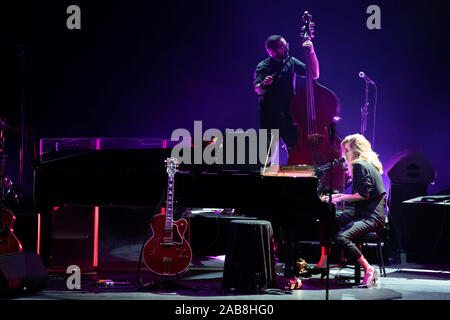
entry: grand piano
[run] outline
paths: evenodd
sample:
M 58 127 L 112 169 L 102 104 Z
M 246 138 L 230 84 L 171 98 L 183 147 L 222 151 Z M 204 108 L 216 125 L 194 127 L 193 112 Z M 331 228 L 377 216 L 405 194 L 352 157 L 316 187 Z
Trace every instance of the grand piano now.
M 52 228 L 52 207 L 74 204 L 72 205 L 151 207 L 156 207 L 164 196 L 167 185 L 167 174 L 164 162 L 171 154 L 171 148 L 153 148 L 149 149 L 91 150 L 66 154 L 62 154 L 39 161 L 34 168 L 34 202 L 41 215 L 41 257 L 46 265 L 50 264 L 50 248 Z M 292 226 L 294 221 L 299 223 L 320 217 L 334 215 L 333 207 L 321 201 L 317 193 L 318 180 L 315 176 L 302 177 L 263 175 L 257 170 L 230 170 L 224 167 L 209 165 L 181 165 L 175 176 L 175 206 L 191 208 L 233 208 L 240 214 L 267 220 L 281 225 Z

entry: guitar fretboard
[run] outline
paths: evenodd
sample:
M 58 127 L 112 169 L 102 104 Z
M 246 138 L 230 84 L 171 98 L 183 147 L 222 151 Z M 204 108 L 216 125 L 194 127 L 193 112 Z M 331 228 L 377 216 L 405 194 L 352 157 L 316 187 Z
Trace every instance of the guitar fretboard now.
M 174 191 L 174 176 L 169 174 L 168 181 L 167 195 L 166 208 L 165 231 L 164 233 L 165 235 L 164 239 L 167 241 L 172 241 L 173 233 L 173 213 Z

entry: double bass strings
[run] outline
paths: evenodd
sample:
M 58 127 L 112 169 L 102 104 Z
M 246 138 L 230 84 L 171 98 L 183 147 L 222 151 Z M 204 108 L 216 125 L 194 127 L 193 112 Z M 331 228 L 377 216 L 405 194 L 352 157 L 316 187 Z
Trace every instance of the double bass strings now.
M 311 74 L 311 66 L 309 61 L 307 61 L 307 71 L 308 73 L 306 81 L 307 96 L 307 100 L 308 130 L 308 135 L 315 134 L 317 133 L 316 121 L 315 104 L 314 97 L 313 84 Z

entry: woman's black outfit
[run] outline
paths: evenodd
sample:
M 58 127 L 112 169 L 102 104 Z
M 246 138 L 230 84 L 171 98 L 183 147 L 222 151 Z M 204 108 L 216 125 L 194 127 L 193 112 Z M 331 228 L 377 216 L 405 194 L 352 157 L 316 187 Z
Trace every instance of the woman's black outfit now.
M 386 202 L 385 197 L 386 192 L 383 183 L 381 175 L 376 167 L 372 164 L 366 161 L 358 161 L 353 164 L 353 180 L 352 193 L 358 193 L 365 198 L 369 193 L 369 199 L 354 202 L 354 210 L 337 211 L 334 227 L 335 227 L 335 240 L 336 244 L 343 248 L 346 253 L 356 260 L 362 256 L 362 254 L 359 249 L 352 240 L 360 237 L 368 233 L 382 229 L 385 223 L 385 206 Z

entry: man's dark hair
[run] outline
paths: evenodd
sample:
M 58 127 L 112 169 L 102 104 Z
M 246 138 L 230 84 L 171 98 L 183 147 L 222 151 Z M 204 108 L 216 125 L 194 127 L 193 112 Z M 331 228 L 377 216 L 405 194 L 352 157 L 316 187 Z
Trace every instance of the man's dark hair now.
M 284 37 L 280 35 L 272 35 L 268 37 L 265 42 L 265 48 L 268 49 L 276 49 L 278 41 Z

